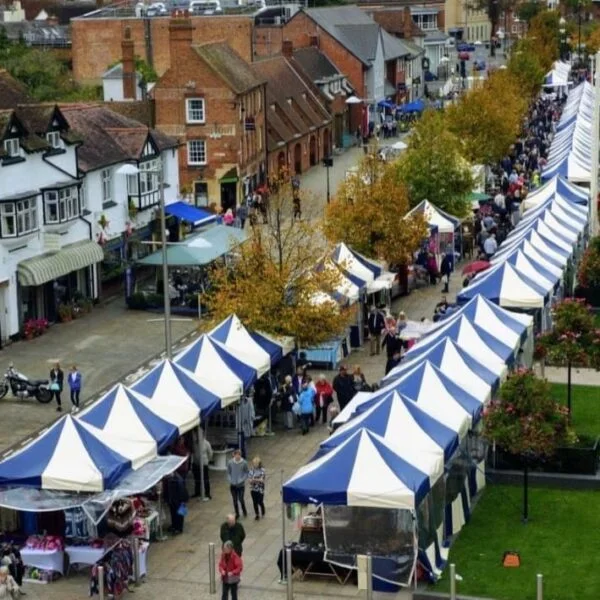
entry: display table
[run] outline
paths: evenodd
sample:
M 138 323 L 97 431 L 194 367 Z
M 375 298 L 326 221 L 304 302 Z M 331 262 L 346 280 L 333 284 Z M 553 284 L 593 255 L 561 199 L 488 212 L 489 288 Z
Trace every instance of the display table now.
M 30 548 L 22 548 L 20 551 L 23 563 L 26 566 L 33 567 L 39 569 L 54 571 L 63 574 L 64 572 L 64 552 L 60 550 L 46 550 Z
M 135 523 L 140 523 L 142 531 L 137 537 L 144 539 L 151 540 L 153 536 L 156 536 L 158 531 L 158 511 L 153 511 L 146 516 L 142 518 L 136 516 Z
M 302 573 L 302 580 L 309 576 L 330 577 L 335 578 L 341 586 L 346 583 L 352 574 L 352 569 L 347 569 L 333 564 L 324 560 L 324 550 L 305 546 L 293 543 L 288 546 L 292 551 L 292 568 L 299 569 Z M 284 562 L 282 549 L 280 550 L 277 563 L 281 573 L 285 576 Z
M 66 546 L 65 551 L 69 557 L 70 561 L 69 567 L 76 564 L 88 566 L 92 566 L 98 562 L 116 546 L 120 542 L 116 542 L 113 546 L 106 548 L 107 547 L 96 548 L 89 546 Z M 147 554 L 149 546 L 149 542 L 140 542 L 138 555 L 139 559 L 140 576 L 147 575 Z

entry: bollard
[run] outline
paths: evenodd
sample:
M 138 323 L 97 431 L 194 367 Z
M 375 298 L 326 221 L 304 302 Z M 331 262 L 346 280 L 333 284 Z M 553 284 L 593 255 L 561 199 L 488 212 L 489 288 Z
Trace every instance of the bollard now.
M 140 586 L 140 572 L 139 549 L 139 540 L 136 536 L 133 539 L 133 570 L 134 582 L 136 586 Z
M 215 558 L 215 543 L 209 543 L 209 585 L 210 583 L 209 591 L 211 595 L 216 594 L 216 581 Z
M 372 562 L 372 557 L 369 553 L 366 557 L 366 600 L 373 600 L 373 585 Z
M 104 567 L 99 565 L 98 570 L 98 586 L 99 600 L 105 600 L 104 577 Z
M 292 552 L 291 548 L 286 548 L 285 553 L 286 564 L 287 592 L 287 600 L 293 600 L 293 575 L 292 556 Z
M 456 600 L 457 596 L 456 595 L 456 569 L 455 564 L 450 564 L 450 600 Z
M 543 575 L 541 574 L 537 574 L 537 600 L 543 600 Z

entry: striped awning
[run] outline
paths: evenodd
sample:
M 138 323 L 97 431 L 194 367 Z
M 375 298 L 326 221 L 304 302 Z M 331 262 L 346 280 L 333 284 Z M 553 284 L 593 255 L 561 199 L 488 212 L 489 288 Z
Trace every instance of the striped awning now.
M 103 249 L 95 242 L 90 240 L 68 245 L 57 252 L 49 253 L 23 261 L 18 266 L 18 273 L 19 283 L 23 286 L 38 286 L 68 274 L 72 272 L 102 261 L 104 257 Z

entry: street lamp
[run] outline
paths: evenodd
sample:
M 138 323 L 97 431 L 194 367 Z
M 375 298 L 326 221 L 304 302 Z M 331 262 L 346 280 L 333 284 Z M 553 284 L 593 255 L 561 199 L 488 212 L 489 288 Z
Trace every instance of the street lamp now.
M 326 199 L 328 205 L 330 202 L 330 168 L 333 167 L 333 158 L 330 154 L 329 156 L 323 158 L 323 165 L 326 169 Z
M 172 357 L 171 313 L 170 307 L 167 249 L 167 242 L 166 221 L 165 204 L 162 166 L 156 169 L 143 170 L 143 173 L 147 173 L 156 174 L 158 178 L 159 196 L 159 205 L 161 229 L 163 293 L 164 317 L 164 331 L 166 356 L 169 361 Z M 125 164 L 117 170 L 118 174 L 127 176 L 134 175 L 139 175 L 142 171 L 136 166 L 132 164 Z

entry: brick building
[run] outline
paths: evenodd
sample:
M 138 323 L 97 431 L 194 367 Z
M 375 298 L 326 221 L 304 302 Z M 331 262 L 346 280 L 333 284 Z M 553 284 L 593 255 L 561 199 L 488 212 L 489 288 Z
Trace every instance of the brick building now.
M 293 47 L 288 43 L 284 48 L 283 56 L 267 58 L 252 64 L 251 68 L 258 78 L 266 81 L 266 125 L 269 174 L 277 174 L 283 167 L 296 175 L 316 165 L 325 157 L 330 155 L 332 148 L 331 133 L 331 118 L 318 92 L 293 65 Z
M 184 141 L 179 154 L 180 184 L 184 192 L 192 194 L 196 205 L 220 205 L 225 209 L 235 207 L 243 196 L 263 182 L 266 176 L 265 84 L 242 58 L 225 41 L 196 45 L 195 20 L 187 18 L 172 19 L 169 24 L 169 53 L 177 58 L 155 85 L 153 90 L 157 129 Z
M 73 63 L 73 77 L 77 82 L 88 84 L 101 84 L 103 75 L 109 66 L 121 60 L 121 44 L 125 29 L 129 28 L 134 47 L 134 54 L 153 66 L 159 76 L 165 73 L 171 63 L 171 56 L 169 38 L 169 17 L 145 18 L 137 18 L 132 8 L 129 16 L 123 16 L 124 9 L 117 14 L 111 7 L 105 7 L 71 21 L 71 32 Z M 250 15 L 222 15 L 208 16 L 190 16 L 193 26 L 193 43 L 200 44 L 215 41 L 225 41 L 246 61 L 252 60 L 252 34 L 253 20 Z

